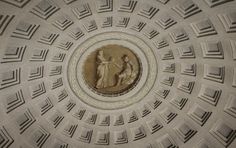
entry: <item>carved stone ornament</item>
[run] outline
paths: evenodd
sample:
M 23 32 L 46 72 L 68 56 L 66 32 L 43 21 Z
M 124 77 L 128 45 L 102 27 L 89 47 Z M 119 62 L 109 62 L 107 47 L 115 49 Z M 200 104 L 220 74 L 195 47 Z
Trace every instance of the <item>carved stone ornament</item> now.
M 96 50 L 90 54 L 84 64 L 83 71 L 83 76 L 86 81 L 88 85 L 96 91 L 103 94 L 117 94 L 127 92 L 133 88 L 138 81 L 141 75 L 142 71 L 141 64 L 136 54 L 129 49 L 123 46 L 117 45 L 107 45 L 103 47 Z
M 77 98 L 94 107 L 105 109 L 114 109 L 126 107 L 133 104 L 141 99 L 148 94 L 156 80 L 157 70 L 157 63 L 153 52 L 149 46 L 141 39 L 132 35 L 120 32 L 107 32 L 95 36 L 86 40 L 81 44 L 77 48 L 72 55 L 68 65 L 68 78 L 70 86 Z

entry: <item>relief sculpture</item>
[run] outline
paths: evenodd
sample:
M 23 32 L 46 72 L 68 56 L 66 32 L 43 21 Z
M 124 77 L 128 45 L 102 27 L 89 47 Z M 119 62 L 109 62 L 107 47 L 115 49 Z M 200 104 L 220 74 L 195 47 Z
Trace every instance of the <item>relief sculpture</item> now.
M 102 48 L 95 51 L 95 52 L 88 56 L 88 59 L 85 64 L 85 69 L 84 76 L 90 86 L 100 93 L 108 94 L 112 94 L 119 93 L 128 89 L 130 89 L 137 79 L 139 74 L 140 74 L 139 69 L 140 71 L 140 64 L 136 55 L 130 50 L 129 49 L 122 46 L 116 45 L 109 45 Z
M 109 63 L 112 62 L 106 59 L 105 58 L 102 50 L 100 50 L 99 52 L 98 50 L 97 61 L 97 65 L 98 63 L 97 70 L 97 77 L 96 88 L 104 88 L 108 87 L 108 81 L 109 67 Z
M 123 65 L 122 71 L 118 74 L 118 80 L 116 85 L 118 86 L 123 84 L 127 84 L 128 85 L 133 83 L 135 79 L 137 74 L 136 73 L 134 69 L 134 67 L 132 63 L 127 55 L 124 55 L 122 58 L 124 62 Z

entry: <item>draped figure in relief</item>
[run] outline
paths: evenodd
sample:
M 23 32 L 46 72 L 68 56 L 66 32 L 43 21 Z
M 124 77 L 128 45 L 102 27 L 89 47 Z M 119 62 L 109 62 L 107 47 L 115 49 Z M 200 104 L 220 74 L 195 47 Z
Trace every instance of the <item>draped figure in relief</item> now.
M 98 51 L 97 57 L 96 61 L 97 59 L 97 65 L 98 63 L 97 70 L 97 77 L 96 88 L 104 88 L 108 87 L 108 79 L 109 69 L 109 65 L 110 61 L 106 59 L 105 60 L 104 54 L 102 50 Z

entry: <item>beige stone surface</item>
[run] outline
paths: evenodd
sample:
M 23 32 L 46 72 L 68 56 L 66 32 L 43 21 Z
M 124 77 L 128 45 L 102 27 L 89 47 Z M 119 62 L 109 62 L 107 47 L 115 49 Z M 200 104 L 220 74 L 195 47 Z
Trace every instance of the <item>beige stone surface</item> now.
M 236 148 L 236 8 L 236 0 L 230 0 L 0 0 L 0 148 L 227 148 Z M 109 66 L 99 66 L 102 60 L 98 60 L 98 51 L 103 51 L 104 57 L 103 61 L 110 62 Z M 126 54 L 129 60 L 122 58 Z M 130 69 L 134 65 L 135 73 Z M 99 78 L 104 81 L 98 82 Z

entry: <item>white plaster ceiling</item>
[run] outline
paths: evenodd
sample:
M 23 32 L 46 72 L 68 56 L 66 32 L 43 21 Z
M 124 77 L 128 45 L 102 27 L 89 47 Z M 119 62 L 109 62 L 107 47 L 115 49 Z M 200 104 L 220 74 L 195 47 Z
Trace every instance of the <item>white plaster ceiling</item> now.
M 236 1 L 232 0 L 0 0 L 0 116 L 0 148 L 29 148 L 33 147 L 46 148 L 170 148 L 220 148 L 227 147 L 236 148 L 236 14 Z M 110 38 L 124 40 L 119 44 L 126 44 L 125 41 L 134 42 L 147 57 L 140 60 L 146 61 L 144 69 L 147 73 L 141 82 L 146 82 L 134 93 L 135 97 L 131 97 L 127 94 L 118 98 L 124 102 L 105 104 L 107 98 L 94 96 L 90 98 L 84 95 L 85 91 L 79 88 L 74 89 L 70 81 L 70 61 L 78 50 L 83 50 L 84 45 L 102 39 L 108 40 Z M 101 99 L 100 103 L 94 100 Z

